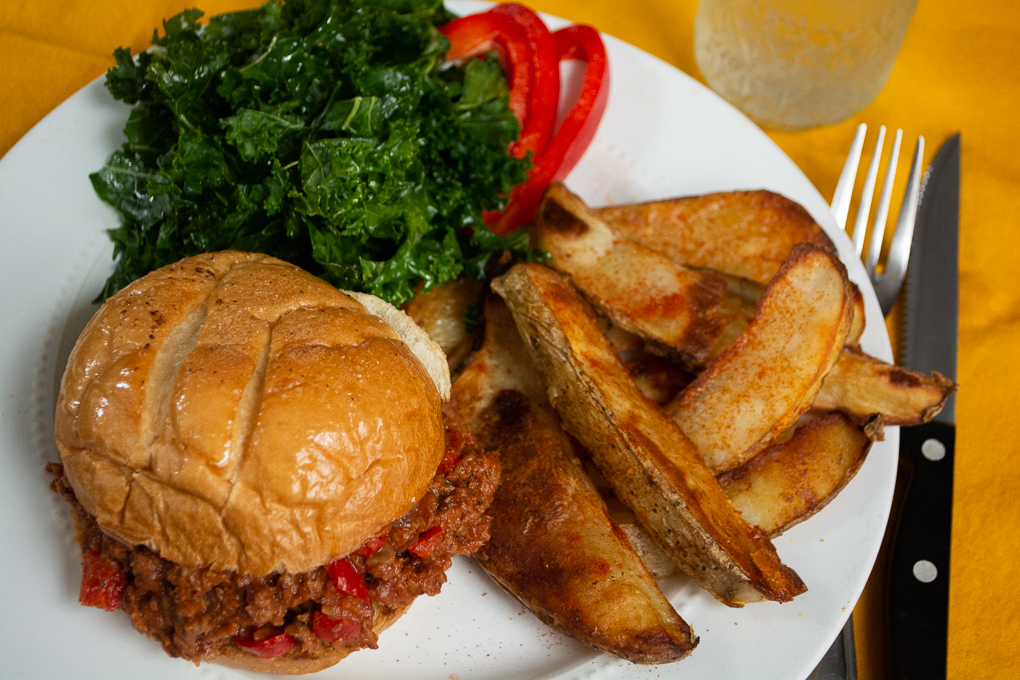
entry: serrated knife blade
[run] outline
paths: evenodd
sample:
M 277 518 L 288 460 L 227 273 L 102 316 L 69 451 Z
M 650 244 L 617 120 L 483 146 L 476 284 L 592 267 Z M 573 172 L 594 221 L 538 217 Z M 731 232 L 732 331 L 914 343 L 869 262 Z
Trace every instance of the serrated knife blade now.
M 908 486 L 894 542 L 890 574 L 889 606 L 892 662 L 896 678 L 917 680 L 946 678 L 947 633 L 955 435 L 955 397 L 951 395 L 944 408 L 930 423 L 901 430 L 900 458 L 902 472 L 908 476 Z M 907 276 L 903 353 L 903 366 L 927 374 L 936 371 L 955 381 L 957 357 L 959 200 L 961 143 L 959 133 L 944 143 L 932 161 L 921 196 Z

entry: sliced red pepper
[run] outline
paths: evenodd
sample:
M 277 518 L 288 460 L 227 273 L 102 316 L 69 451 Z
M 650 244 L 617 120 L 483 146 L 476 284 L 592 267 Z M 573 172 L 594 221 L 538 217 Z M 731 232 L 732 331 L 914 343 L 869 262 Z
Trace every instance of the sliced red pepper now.
M 356 640 L 360 635 L 361 629 L 361 622 L 353 618 L 343 617 L 336 619 L 317 611 L 313 613 L 312 624 L 312 629 L 317 638 L 331 642 Z
M 520 4 L 510 3 L 498 5 L 490 13 L 506 16 L 515 21 L 523 30 L 530 54 L 532 77 L 527 117 L 520 120 L 522 128 L 519 140 L 510 146 L 509 154 L 522 159 L 528 151 L 533 152 L 533 163 L 538 162 L 552 137 L 557 115 L 560 89 L 559 52 L 551 33 L 538 15 L 530 9 Z
M 82 605 L 101 608 L 110 611 L 116 610 L 119 606 L 126 582 L 126 577 L 124 572 L 118 564 L 95 550 L 85 550 L 83 554 L 83 574 L 80 588 L 79 601 Z
M 502 234 L 533 220 L 542 197 L 550 182 L 563 179 L 577 163 L 592 140 L 605 109 L 609 91 L 609 74 L 605 48 L 597 31 L 589 26 L 573 25 L 557 31 L 553 35 L 561 59 L 580 59 L 587 62 L 580 95 L 542 156 L 537 166 L 530 172 L 528 180 L 514 188 L 511 193 L 509 205 L 504 213 L 486 214 L 486 221 L 495 233 Z
M 245 638 L 233 637 L 233 642 L 244 650 L 262 658 L 274 658 L 288 652 L 298 644 L 297 639 L 286 633 L 282 632 L 256 641 L 254 637 Z
M 366 585 L 362 577 L 355 568 L 349 559 L 343 558 L 334 561 L 327 566 L 327 572 L 339 592 L 353 596 L 370 603 L 371 601 Z
M 515 21 L 508 16 L 490 11 L 458 18 L 437 28 L 450 40 L 450 47 L 446 55 L 447 60 L 454 61 L 481 55 L 489 51 L 495 51 L 499 57 L 501 65 L 507 76 L 510 89 L 509 106 L 523 127 L 527 121 L 531 96 L 532 80 L 531 57 L 524 29 Z
M 361 547 L 354 551 L 355 554 L 367 557 L 379 551 L 387 542 L 387 535 L 381 535 L 375 537 L 369 538 Z
M 559 52 L 561 61 L 573 59 L 587 62 L 581 92 L 577 101 L 558 131 L 552 145 L 560 145 L 563 150 L 562 160 L 552 180 L 559 181 L 565 178 L 581 158 L 593 139 L 605 110 L 609 94 L 609 77 L 608 62 L 604 44 L 597 30 L 587 25 L 572 25 L 556 32 L 553 36 Z M 558 137 L 565 132 L 566 138 L 561 142 Z
M 441 543 L 443 530 L 441 526 L 435 526 L 420 535 L 418 540 L 414 545 L 409 548 L 409 552 L 422 559 L 427 559 L 434 553 Z

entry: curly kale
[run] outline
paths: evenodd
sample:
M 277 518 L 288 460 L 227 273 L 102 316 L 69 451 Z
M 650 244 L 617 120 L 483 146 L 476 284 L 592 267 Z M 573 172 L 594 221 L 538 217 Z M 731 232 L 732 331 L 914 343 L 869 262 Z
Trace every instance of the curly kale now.
M 508 144 L 519 135 L 519 124 L 508 108 L 508 91 L 503 73 L 493 56 L 455 67 L 443 64 L 449 41 L 434 28 L 452 18 L 439 0 L 273 0 L 259 8 L 214 17 L 200 30 L 200 10 L 188 10 L 163 22 L 164 35 L 154 35 L 154 48 L 133 58 L 125 48 L 116 50 L 117 66 L 108 71 L 106 84 L 113 97 L 133 105 L 125 130 L 127 141 L 91 179 L 98 196 L 122 212 L 124 224 L 111 232 L 117 264 L 100 297 L 105 298 L 149 271 L 198 253 L 231 248 L 266 253 L 297 264 L 341 287 L 370 292 L 398 305 L 423 289 L 466 275 L 480 277 L 491 253 L 508 249 L 527 255 L 526 236 L 498 237 L 485 227 L 482 211 L 502 209 L 513 185 L 525 180 L 529 162 L 507 156 Z

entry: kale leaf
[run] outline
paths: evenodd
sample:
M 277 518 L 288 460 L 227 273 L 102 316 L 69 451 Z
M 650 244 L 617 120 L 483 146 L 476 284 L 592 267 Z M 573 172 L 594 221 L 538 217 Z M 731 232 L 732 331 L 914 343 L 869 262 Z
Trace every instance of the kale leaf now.
M 509 109 L 506 79 L 494 55 L 459 66 L 443 63 L 449 42 L 435 28 L 453 17 L 438 0 L 271 0 L 262 7 L 213 17 L 203 29 L 200 10 L 187 10 L 163 22 L 163 35 L 154 34 L 154 48 L 133 58 L 121 47 L 105 82 L 113 97 L 134 105 L 125 128 L 126 142 L 91 179 L 98 196 L 121 212 L 123 225 L 108 232 L 115 245 L 116 267 L 99 298 L 105 298 L 155 268 L 210 250 L 239 249 L 266 253 L 300 265 L 340 287 L 370 292 L 399 305 L 417 292 L 464 275 L 482 277 L 490 254 L 508 249 L 530 258 L 526 236 L 498 237 L 485 227 L 482 211 L 501 210 L 512 187 L 525 179 L 531 162 L 507 156 L 507 147 L 519 135 L 519 124 Z

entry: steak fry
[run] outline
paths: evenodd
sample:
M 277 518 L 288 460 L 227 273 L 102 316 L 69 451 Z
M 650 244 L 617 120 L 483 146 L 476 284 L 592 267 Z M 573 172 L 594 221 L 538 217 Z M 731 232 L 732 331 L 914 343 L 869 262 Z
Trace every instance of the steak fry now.
M 805 242 L 795 247 L 759 302 L 755 318 L 741 336 L 665 408 L 667 413 L 693 442 L 712 471 L 719 472 L 737 467 L 758 453 L 789 428 L 811 407 L 823 379 L 840 356 L 853 317 L 852 295 L 843 265 L 827 250 Z
M 549 266 L 572 275 L 574 284 L 594 307 L 616 325 L 639 336 L 663 353 L 677 355 L 687 366 L 702 367 L 728 347 L 745 329 L 764 290 L 762 284 L 730 275 L 737 269 L 731 261 L 725 273 L 690 267 L 670 254 L 654 250 L 612 229 L 599 215 L 611 209 L 592 209 L 560 183 L 553 183 L 547 190 L 532 230 L 532 245 L 550 253 Z M 864 329 L 864 298 L 857 286 L 850 283 L 854 308 L 853 320 L 846 342 L 851 345 L 857 344 Z M 739 252 L 739 244 L 733 243 L 730 252 Z
M 886 425 L 912 426 L 928 422 L 942 410 L 946 400 L 958 387 L 953 381 L 936 372 L 929 377 L 917 372 L 891 365 L 857 350 L 847 348 L 825 379 L 813 405 L 815 409 L 825 411 L 840 411 L 861 419 L 875 413 L 882 414 Z
M 872 443 L 871 439 L 844 414 L 830 414 L 799 426 L 789 440 L 771 446 L 741 466 L 717 477 L 725 493 L 748 521 L 758 526 L 773 538 L 819 511 L 851 480 L 863 463 Z M 874 422 L 869 424 L 870 429 L 879 424 Z M 879 421 L 882 416 L 872 416 Z
M 724 603 L 733 606 L 764 599 L 788 601 L 806 589 L 796 573 L 781 563 L 769 539 L 742 518 L 723 492 L 695 446 L 661 411 L 638 391 L 601 330 L 598 321 L 566 277 L 539 265 L 519 264 L 493 283 L 493 289 L 507 301 L 515 322 L 566 430 L 585 445 L 597 466 L 663 550 L 677 565 Z
M 571 449 L 572 445 L 558 425 L 546 399 L 543 386 L 520 339 L 508 310 L 500 299 L 493 296 L 486 302 L 484 343 L 454 383 L 448 414 L 470 425 L 483 448 L 498 448 L 503 469 L 502 481 L 489 512 L 492 517 L 490 541 L 475 555 L 490 576 L 547 624 L 579 640 L 636 663 L 658 664 L 681 660 L 697 645 L 697 639 L 665 598 L 620 529 L 610 520 L 605 506 Z
M 669 258 L 634 241 L 618 237 L 576 196 L 558 182 L 548 188 L 540 206 L 532 232 L 532 245 L 550 253 L 549 266 L 571 274 L 574 284 L 591 304 L 618 326 L 680 354 L 683 361 L 692 366 L 701 366 L 732 343 L 746 327 L 753 315 L 756 299 L 748 300 L 731 291 L 726 278 L 713 272 L 698 270 L 676 264 Z
M 794 246 L 802 242 L 809 242 L 834 251 L 833 243 L 802 206 L 776 193 L 761 190 L 717 193 L 644 203 L 597 208 L 594 213 L 615 232 L 685 265 L 706 268 L 751 280 L 763 285 L 770 281 Z

